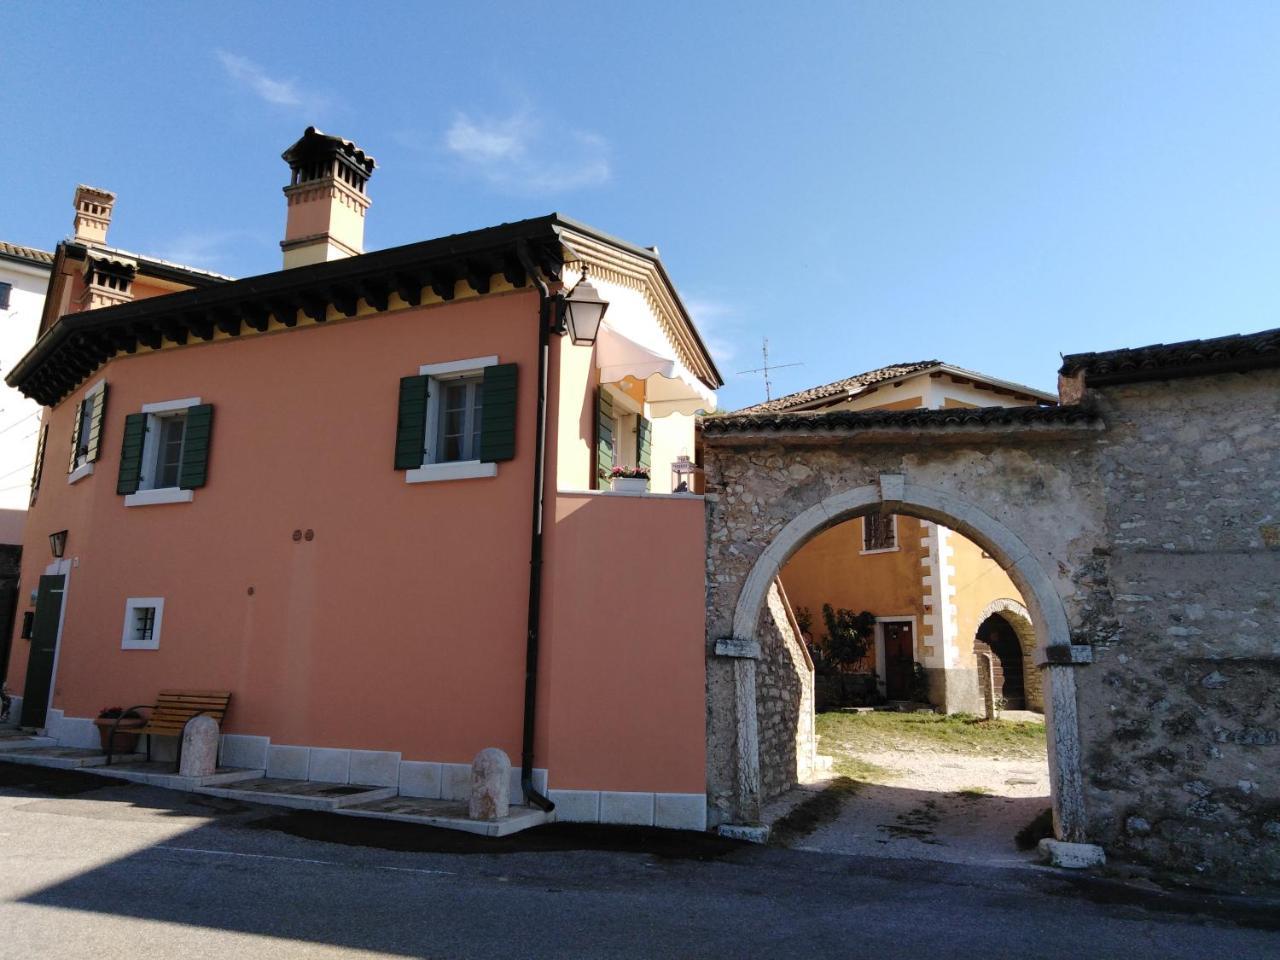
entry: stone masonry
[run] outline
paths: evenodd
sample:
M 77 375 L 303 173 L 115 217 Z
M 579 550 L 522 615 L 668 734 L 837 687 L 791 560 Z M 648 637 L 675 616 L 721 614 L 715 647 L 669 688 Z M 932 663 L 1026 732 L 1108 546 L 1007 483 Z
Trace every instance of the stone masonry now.
M 757 703 L 762 801 L 784 792 L 799 780 L 807 779 L 814 766 L 816 750 L 814 723 L 814 672 L 781 591 L 776 583 L 769 592 L 760 635 L 761 655 L 757 668 Z
M 817 531 L 874 509 L 888 509 L 944 524 L 980 544 L 1004 567 L 1027 603 L 1046 708 L 1056 832 L 1060 840 L 1099 844 L 1109 854 L 1216 881 L 1280 883 L 1280 330 L 1257 335 L 1067 357 L 1062 368 L 1064 407 L 734 415 L 706 419 L 702 426 L 708 489 L 708 797 L 713 821 L 751 821 L 786 766 L 778 745 L 801 726 L 772 714 L 800 709 L 778 680 L 780 632 L 770 587 L 781 564 Z

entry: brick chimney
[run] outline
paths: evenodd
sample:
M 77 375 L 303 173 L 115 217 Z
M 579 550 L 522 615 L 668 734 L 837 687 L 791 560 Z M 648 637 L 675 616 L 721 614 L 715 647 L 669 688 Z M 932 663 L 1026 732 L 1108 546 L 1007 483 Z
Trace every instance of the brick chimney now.
M 137 261 L 130 257 L 112 254 L 97 255 L 91 251 L 86 263 L 82 287 L 75 301 L 80 310 L 91 310 L 130 302 L 133 298 L 132 284 L 137 271 Z
M 75 240 L 84 243 L 105 244 L 116 195 L 110 192 L 81 184 L 76 187 L 74 204 L 76 213 L 74 221 Z
M 281 242 L 284 269 L 363 254 L 364 217 L 371 201 L 365 194 L 366 184 L 376 166 L 375 160 L 350 141 L 323 133 L 309 126 L 302 137 L 281 155 L 292 171 L 291 184 L 284 188 L 287 204 L 285 239 Z

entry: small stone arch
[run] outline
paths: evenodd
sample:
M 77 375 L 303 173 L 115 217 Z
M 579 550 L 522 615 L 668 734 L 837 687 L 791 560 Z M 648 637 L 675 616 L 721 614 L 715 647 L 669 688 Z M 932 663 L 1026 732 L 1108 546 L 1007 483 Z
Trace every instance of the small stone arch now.
M 769 590 L 788 559 L 815 535 L 837 524 L 880 508 L 943 524 L 982 545 L 1003 568 L 1027 603 L 1023 609 L 1036 637 L 1036 666 L 1053 662 L 1056 647 L 1059 662 L 1070 663 L 1071 629 L 1061 597 L 1027 544 L 1006 526 L 969 501 L 943 490 L 907 481 L 903 475 L 881 474 L 878 483 L 866 484 L 835 493 L 808 507 L 787 522 L 755 560 L 734 606 L 732 644 L 738 657 L 734 670 L 738 719 L 737 754 L 737 806 L 741 815 L 758 817 L 760 785 L 754 661 L 759 649 L 756 637 Z M 1074 674 L 1062 669 L 1054 671 L 1046 713 L 1051 791 L 1056 835 L 1062 840 L 1083 840 L 1086 830 Z
M 1036 636 L 1029 611 L 1023 603 L 1011 598 L 1000 598 L 993 601 L 981 610 L 976 621 L 980 625 L 993 615 L 999 615 L 1007 621 L 1016 634 L 1023 653 L 1024 687 L 1028 709 L 1044 712 L 1043 686 L 1038 668 L 1035 661 L 1037 647 Z

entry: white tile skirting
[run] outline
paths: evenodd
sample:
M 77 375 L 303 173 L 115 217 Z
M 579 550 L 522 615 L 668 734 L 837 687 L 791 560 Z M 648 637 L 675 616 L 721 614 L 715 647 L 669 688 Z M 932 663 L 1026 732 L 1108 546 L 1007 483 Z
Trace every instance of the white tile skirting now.
M 272 744 L 269 737 L 238 734 L 221 735 L 220 765 L 263 770 L 272 778 L 396 787 L 399 795 L 431 799 L 468 800 L 470 785 L 470 764 L 403 760 L 399 752 Z M 548 790 L 548 770 L 535 767 L 532 785 L 555 803 L 557 821 L 636 825 L 704 831 L 708 822 L 706 794 L 577 790 Z M 65 717 L 61 710 L 49 709 L 45 730 L 63 746 L 95 749 L 99 744 L 97 729 L 90 718 Z M 519 767 L 512 768 L 510 776 L 509 798 L 513 805 L 523 804 Z M 176 755 L 176 741 L 169 750 L 161 747 L 165 739 L 157 741 L 155 756 Z

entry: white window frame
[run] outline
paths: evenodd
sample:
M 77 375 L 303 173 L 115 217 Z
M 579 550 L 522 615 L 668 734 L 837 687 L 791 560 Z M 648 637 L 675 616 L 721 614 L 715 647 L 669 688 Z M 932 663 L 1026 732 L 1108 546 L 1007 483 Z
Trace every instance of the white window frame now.
M 477 459 L 462 461 L 432 462 L 436 453 L 439 421 L 441 414 L 441 391 L 439 386 L 453 380 L 482 376 L 485 368 L 500 363 L 497 355 L 421 365 L 418 373 L 429 377 L 423 462 L 418 468 L 406 471 L 405 483 L 417 483 L 464 479 L 484 478 L 496 476 L 497 464 L 481 462 Z
M 94 463 L 87 459 L 88 453 L 87 449 L 88 435 L 86 427 L 91 431 L 93 415 L 89 417 L 89 424 L 85 425 L 83 421 L 84 404 L 92 399 L 95 405 L 95 412 L 104 395 L 106 383 L 105 379 L 101 379 L 83 393 L 77 405 L 76 412 L 77 420 L 81 422 L 80 439 L 81 443 L 86 449 L 83 460 L 79 451 L 77 450 L 75 467 L 68 475 L 67 480 L 68 484 L 73 484 L 94 473 Z
M 185 411 L 203 402 L 198 396 L 144 404 L 140 412 L 147 414 L 146 433 L 143 450 L 143 471 L 139 491 L 124 498 L 125 506 L 144 506 L 162 504 L 192 502 L 195 492 L 178 486 L 164 487 L 145 486 L 154 482 L 157 465 L 159 437 L 159 421 L 165 415 Z
M 121 648 L 125 650 L 154 650 L 159 648 L 161 636 L 164 606 L 164 597 L 132 597 L 126 599 L 124 623 L 122 631 Z M 136 637 L 136 610 L 154 608 L 155 616 L 151 639 L 147 641 L 139 641 Z
M 894 546 L 884 548 L 866 549 L 866 516 L 860 517 L 859 534 L 859 555 L 873 555 L 899 551 L 901 547 L 897 521 L 899 515 L 891 512 L 890 517 L 893 534 Z

